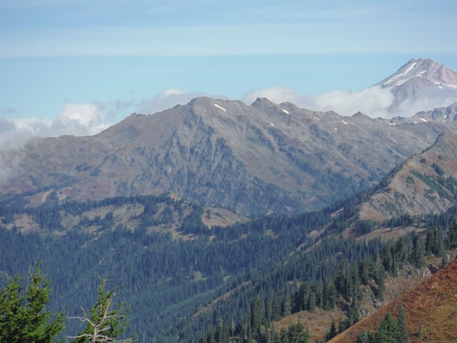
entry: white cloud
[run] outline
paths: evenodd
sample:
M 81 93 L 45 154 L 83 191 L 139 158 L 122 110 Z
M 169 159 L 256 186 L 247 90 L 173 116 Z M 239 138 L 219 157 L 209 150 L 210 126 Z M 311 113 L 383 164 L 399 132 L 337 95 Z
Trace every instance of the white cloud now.
M 437 88 L 427 88 L 420 90 L 414 100 L 407 100 L 400 104 L 398 111 L 399 115 L 406 117 L 410 117 L 415 114 L 421 111 L 427 111 L 432 110 L 436 108 L 442 107 L 446 107 L 456 102 L 457 102 L 457 88 L 453 87 L 445 86 L 441 89 Z
M 98 133 L 109 126 L 104 122 L 104 115 L 95 104 L 67 104 L 64 108 L 51 122 L 50 129 L 58 135 L 67 134 L 78 135 L 92 135 Z
M 169 89 L 159 94 L 152 98 L 147 98 L 142 100 L 138 103 L 136 112 L 144 114 L 153 114 L 173 107 L 178 104 L 186 104 L 193 99 L 197 97 L 206 96 L 215 97 L 215 96 L 202 93 L 188 93 L 178 89 Z M 226 96 L 216 96 L 222 99 L 226 99 Z
M 390 108 L 394 102 L 394 97 L 391 93 L 391 89 L 374 86 L 363 90 L 351 92 L 352 91 L 335 91 L 319 94 L 312 96 L 307 96 L 297 92 L 293 89 L 288 88 L 274 87 L 252 91 L 245 94 L 243 101 L 248 104 L 252 103 L 257 97 L 265 97 L 274 103 L 291 102 L 300 107 L 317 111 L 334 111 L 342 115 L 349 116 L 361 112 L 373 118 L 379 117 L 390 118 L 397 116 L 410 117 L 421 111 L 433 110 L 438 107 L 445 107 L 457 102 L 457 89 L 452 87 L 445 87 L 444 89 L 432 88 L 424 89 L 418 92 L 415 99 L 412 99 L 402 102 L 398 108 L 391 110 Z
M 342 115 L 348 116 L 358 112 L 362 112 L 373 117 L 388 117 L 389 115 L 387 111 L 388 107 L 392 104 L 394 99 L 389 89 L 384 89 L 377 87 L 372 87 L 359 91 L 334 91 L 311 96 L 307 96 L 297 92 L 293 89 L 277 87 L 269 88 L 248 92 L 242 100 L 247 103 L 251 103 L 258 97 L 265 97 L 274 103 L 291 102 L 300 107 L 312 110 L 321 111 L 334 111 Z
M 100 109 L 94 104 L 66 104 L 63 110 L 54 117 L 49 119 L 27 118 L 5 119 L 0 117 L 0 182 L 7 180 L 20 166 L 20 162 L 22 158 L 22 150 L 27 142 L 34 137 L 52 137 L 64 135 L 94 135 L 109 126 L 104 120 L 104 116 Z
M 393 102 L 394 98 L 389 89 L 375 86 L 359 91 L 352 92 L 350 91 L 335 91 L 327 93 L 322 93 L 311 98 L 319 110 L 326 111 L 331 110 L 344 115 L 351 115 L 360 111 L 361 112 L 373 117 L 389 117 L 388 109 Z
M 95 104 L 66 104 L 61 112 L 60 112 L 53 118 L 48 119 L 28 118 L 2 119 L 2 124 L 5 125 L 0 132 L 3 137 L 7 126 L 9 135 L 16 135 L 26 137 L 38 136 L 39 137 L 54 137 L 64 135 L 73 135 L 80 136 L 96 134 L 109 126 L 104 119 L 104 115 Z

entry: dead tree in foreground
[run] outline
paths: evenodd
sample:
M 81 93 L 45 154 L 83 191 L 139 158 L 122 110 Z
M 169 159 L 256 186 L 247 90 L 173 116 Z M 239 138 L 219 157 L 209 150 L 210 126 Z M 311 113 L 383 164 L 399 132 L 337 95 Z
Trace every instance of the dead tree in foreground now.
M 114 294 L 115 289 L 105 292 L 105 287 L 106 279 L 102 279 L 98 291 L 98 299 L 97 304 L 90 308 L 90 316 L 82 309 L 83 313 L 83 317 L 68 317 L 73 319 L 77 319 L 87 324 L 86 325 L 85 329 L 76 336 L 67 336 L 72 339 L 72 343 L 133 343 L 133 338 L 131 337 L 126 339 L 118 340 L 117 339 L 125 330 L 128 324 L 128 319 L 126 316 L 128 310 L 123 310 L 124 304 L 120 303 L 115 309 L 110 309 L 115 293 Z

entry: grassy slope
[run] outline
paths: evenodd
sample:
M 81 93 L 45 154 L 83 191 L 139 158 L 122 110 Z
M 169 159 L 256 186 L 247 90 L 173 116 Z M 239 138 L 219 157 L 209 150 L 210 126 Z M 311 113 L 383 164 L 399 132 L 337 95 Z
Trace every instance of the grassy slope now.
M 405 309 L 408 325 L 408 331 L 411 343 L 420 342 L 453 342 L 457 341 L 457 328 L 455 324 L 457 317 L 457 262 L 453 262 L 448 266 L 427 279 L 412 289 L 380 309 L 330 341 L 331 343 L 346 342 L 356 342 L 357 335 L 363 330 L 375 331 L 384 317 L 389 311 L 395 316 L 397 316 L 399 305 L 402 303 Z M 418 338 L 418 330 L 420 324 L 422 327 L 422 335 Z

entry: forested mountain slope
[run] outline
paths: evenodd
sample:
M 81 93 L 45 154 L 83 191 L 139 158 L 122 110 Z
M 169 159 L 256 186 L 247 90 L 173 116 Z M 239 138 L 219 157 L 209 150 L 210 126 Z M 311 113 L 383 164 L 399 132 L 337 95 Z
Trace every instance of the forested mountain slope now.
M 439 227 L 433 236 L 441 239 L 456 216 L 453 157 L 457 150 L 456 138 L 447 123 L 430 123 L 389 126 L 360 114 L 345 119 L 334 113 L 316 113 L 297 108 L 290 104 L 275 105 L 261 98 L 248 108 L 245 104 L 202 98 L 154 116 L 133 115 L 125 121 L 94 137 L 63 137 L 31 143 L 25 152 L 16 177 L 5 189 L 0 206 L 0 270 L 10 274 L 23 273 L 38 260 L 52 281 L 54 309 L 73 315 L 94 301 L 86 296 L 95 292 L 100 277 L 110 278 L 115 286 L 120 285 L 119 298 L 132 306 L 130 331 L 138 333 L 140 342 L 195 342 L 223 322 L 239 330 L 236 335 L 264 334 L 258 321 L 254 330 L 249 316 L 256 303 L 263 305 L 268 322 L 311 306 L 325 310 L 334 308 L 339 293 L 346 301 L 345 314 L 351 324 L 358 309 L 356 286 L 359 265 L 371 260 L 363 282 L 372 285 L 380 298 L 385 272 L 393 272 L 397 268 L 386 259 L 390 250 L 401 255 L 398 260 L 416 263 L 421 240 L 431 225 Z M 258 217 L 249 221 L 225 209 L 206 208 L 173 195 L 131 195 L 152 192 L 163 185 L 194 199 L 211 199 L 218 189 L 227 190 L 216 196 L 230 196 L 234 179 L 238 179 L 240 202 L 223 203 L 242 213 L 279 210 L 287 197 L 286 212 L 305 206 L 318 207 L 358 188 L 363 182 L 349 192 L 339 176 L 346 175 L 348 182 L 360 182 L 349 173 L 371 173 L 373 181 L 388 164 L 400 163 L 410 149 L 414 150 L 443 131 L 434 146 L 423 153 L 425 161 L 417 160 L 421 167 L 414 175 L 414 187 L 423 183 L 436 193 L 416 190 L 416 199 L 430 200 L 438 210 L 423 205 L 415 212 L 407 213 L 401 201 L 386 205 L 393 212 L 374 217 L 364 217 L 364 206 L 381 194 L 392 194 L 392 200 L 403 199 L 398 190 L 409 189 L 409 177 L 396 177 L 403 167 L 413 164 L 418 155 L 394 169 L 374 189 L 362 192 L 313 212 Z M 277 182 L 272 193 L 264 192 L 247 182 L 256 178 Z M 316 195 L 294 208 L 287 194 L 301 191 Z M 315 295 L 304 302 L 297 294 L 306 282 Z M 398 247 L 380 238 L 401 236 L 405 240 Z M 273 177 L 268 163 L 272 162 L 287 178 Z M 227 184 L 216 178 L 214 184 L 202 181 L 209 177 L 224 178 L 225 172 L 229 173 Z M 189 188 L 173 188 L 178 174 Z M 157 146 L 155 139 L 166 136 L 163 145 Z M 130 196 L 105 197 L 123 191 Z M 264 127 L 256 131 L 253 123 L 263 123 Z M 253 130 L 258 133 L 257 140 L 248 135 Z M 373 159 L 373 166 L 364 165 L 364 160 Z M 337 191 L 338 197 L 321 200 Z M 300 190 L 300 177 L 308 188 Z M 354 144 L 342 150 L 343 142 Z M 30 177 L 40 167 L 44 172 Z M 322 191 L 319 206 L 314 202 Z M 384 141 L 393 149 L 385 151 Z M 254 206 L 243 210 L 244 203 Z M 341 278 L 351 281 L 344 285 Z
M 311 239 L 310 234 L 324 217 L 320 215 L 304 215 L 292 217 L 268 217 L 227 227 L 217 226 L 208 227 L 201 222 L 209 215 L 200 207 L 165 196 L 157 197 L 150 196 L 128 198 L 120 197 L 94 202 L 69 202 L 61 204 L 51 202 L 37 208 L 2 206 L 0 210 L 2 225 L 0 232 L 0 271 L 13 275 L 18 272 L 24 274 L 35 261 L 42 260 L 42 270 L 52 279 L 53 296 L 55 308 L 64 309 L 69 316 L 78 315 L 81 306 L 86 307 L 93 301 L 87 297 L 98 286 L 100 276 L 112 280 L 113 286 L 120 286 L 119 298 L 130 304 L 132 309 L 130 331 L 141 333 L 141 341 L 146 342 L 153 338 L 161 337 L 160 342 L 173 341 L 175 336 L 183 334 L 183 323 L 205 305 L 224 294 L 255 278 L 256 274 L 280 261 L 303 244 L 308 245 Z M 212 325 L 212 314 L 204 311 L 191 326 L 195 332 L 185 340 L 197 339 L 206 327 Z M 171 333 L 159 333 L 169 327 L 174 327 Z M 217 215 L 216 211 L 210 210 L 209 217 Z M 237 310 L 243 312 L 245 308 Z
M 121 287 L 118 297 L 132 306 L 130 331 L 139 333 L 142 343 L 153 339 L 158 342 L 195 341 L 214 328 L 220 320 L 240 325 L 251 310 L 256 298 L 262 299 L 265 307 L 269 301 L 276 312 L 275 316 L 287 314 L 297 304 L 292 297 L 300 283 L 307 282 L 322 295 L 315 299 L 317 307 L 326 308 L 334 306 L 337 289 L 351 299 L 352 295 L 339 286 L 333 291 L 332 281 L 342 264 L 344 273 L 353 273 L 353 266 L 368 258 L 375 260 L 376 252 L 384 249 L 385 243 L 373 237 L 368 240 L 354 240 L 346 233 L 353 228 L 364 228 L 365 233 L 372 234 L 378 229 L 357 219 L 357 207 L 368 193 L 363 193 L 319 211 L 292 216 L 265 217 L 225 227 L 215 226 L 209 228 L 201 222 L 208 215 L 202 208 L 167 196 L 157 197 L 119 197 L 98 202 L 67 202 L 60 204 L 52 193 L 44 205 L 37 208 L 2 206 L 0 212 L 3 227 L 0 231 L 0 269 L 11 274 L 23 272 L 37 260 L 42 260 L 42 267 L 52 280 L 54 305 L 57 310 L 65 309 L 69 315 L 74 315 L 93 300 L 86 297 L 97 287 L 100 277 L 105 277 Z M 440 231 L 433 237 L 444 237 L 445 230 L 456 217 L 456 206 L 440 215 L 422 216 L 419 223 L 437 223 Z M 155 221 L 166 227 L 163 212 L 168 212 L 171 218 L 181 218 L 172 228 L 175 236 L 165 230 L 151 230 Z M 37 230 L 25 230 L 13 222 L 24 214 L 42 226 Z M 114 225 L 122 208 L 132 220 Z M 420 241 L 420 236 L 408 236 L 409 247 Z M 408 232 L 396 227 L 394 231 L 402 235 Z M 374 275 L 370 276 L 378 283 L 384 280 Z M 402 253 L 403 258 L 417 258 Z M 79 214 L 80 220 L 70 219 Z M 184 236 L 192 239 L 175 239 Z M 136 221 L 138 225 L 128 227 Z

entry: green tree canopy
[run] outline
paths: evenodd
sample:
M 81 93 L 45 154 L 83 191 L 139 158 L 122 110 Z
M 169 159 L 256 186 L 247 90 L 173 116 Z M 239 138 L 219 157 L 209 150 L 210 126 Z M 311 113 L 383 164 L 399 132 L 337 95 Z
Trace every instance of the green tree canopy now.
M 0 290 L 0 342 L 17 343 L 46 343 L 57 342 L 56 338 L 64 327 L 64 313 L 54 314 L 46 310 L 46 306 L 50 300 L 49 280 L 42 273 L 37 262 L 34 273 L 29 272 L 29 277 L 28 286 L 24 288 L 24 283 L 25 279 L 17 275 L 13 278 L 8 278 L 6 285 Z

